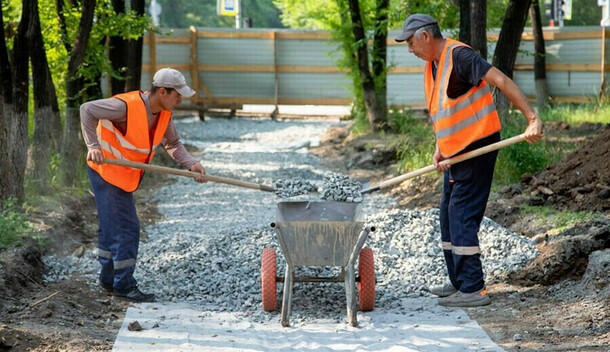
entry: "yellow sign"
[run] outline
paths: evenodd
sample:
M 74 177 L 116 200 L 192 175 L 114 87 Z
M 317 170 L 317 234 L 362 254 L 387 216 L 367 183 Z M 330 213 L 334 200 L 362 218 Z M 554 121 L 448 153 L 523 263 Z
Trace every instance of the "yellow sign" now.
M 219 16 L 236 16 L 239 4 L 238 3 L 239 0 L 217 0 L 217 12 Z

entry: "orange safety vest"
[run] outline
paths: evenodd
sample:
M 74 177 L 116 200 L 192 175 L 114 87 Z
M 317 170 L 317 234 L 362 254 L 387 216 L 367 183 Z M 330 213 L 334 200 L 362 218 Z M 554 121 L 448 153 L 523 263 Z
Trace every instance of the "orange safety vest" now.
M 445 157 L 453 156 L 475 141 L 488 136 L 500 130 L 501 126 L 489 86 L 485 81 L 474 87 L 460 97 L 454 99 L 447 96 L 447 88 L 453 66 L 453 60 L 452 51 L 459 46 L 467 46 L 466 44 L 450 39 L 446 39 L 446 43 L 440 58 L 436 74 L 436 80 L 433 75 L 432 66 L 433 62 L 429 61 L 426 66 L 425 75 L 425 92 L 429 111 L 440 152 Z
M 97 134 L 104 158 L 124 160 L 143 163 L 149 163 L 155 153 L 154 149 L 159 145 L 165 133 L 171 118 L 171 112 L 164 110 L 160 112 L 152 143 L 151 144 L 146 107 L 139 90 L 113 96 L 127 103 L 127 127 L 124 135 L 113 125 L 112 121 L 105 119 L 100 119 L 97 128 Z M 128 192 L 135 192 L 145 171 L 128 167 L 108 164 L 98 164 L 88 161 L 88 165 L 97 172 L 106 181 Z

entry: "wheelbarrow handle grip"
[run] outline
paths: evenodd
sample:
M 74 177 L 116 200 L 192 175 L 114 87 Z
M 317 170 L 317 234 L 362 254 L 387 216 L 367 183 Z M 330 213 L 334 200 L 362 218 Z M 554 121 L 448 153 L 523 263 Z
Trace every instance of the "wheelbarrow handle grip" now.
M 200 173 L 184 170 L 136 162 L 125 160 L 103 158 L 103 163 L 134 168 L 154 172 L 177 175 L 191 178 L 195 178 L 201 176 Z M 253 189 L 269 192 L 273 192 L 276 190 L 269 186 L 250 182 L 215 176 L 206 174 L 205 176 L 206 180 L 211 182 L 227 184 Z
M 444 160 L 439 163 L 441 165 L 451 165 L 500 149 L 526 140 L 524 134 L 520 134 L 520 135 L 509 138 L 460 155 L 449 159 Z M 361 193 L 365 194 L 382 189 L 384 189 L 399 184 L 407 180 L 436 170 L 435 165 L 430 165 L 423 168 L 418 169 L 382 182 L 372 187 L 362 190 Z

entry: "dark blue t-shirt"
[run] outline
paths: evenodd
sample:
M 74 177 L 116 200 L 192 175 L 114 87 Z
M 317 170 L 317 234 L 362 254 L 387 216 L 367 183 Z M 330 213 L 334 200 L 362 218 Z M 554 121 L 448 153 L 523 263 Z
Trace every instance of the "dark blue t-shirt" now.
M 447 89 L 447 93 L 448 97 L 454 99 L 464 94 L 474 86 L 479 85 L 483 76 L 488 72 L 492 65 L 485 60 L 469 47 L 461 46 L 453 50 L 453 67 Z M 436 77 L 436 66 L 434 62 L 432 68 L 434 77 Z

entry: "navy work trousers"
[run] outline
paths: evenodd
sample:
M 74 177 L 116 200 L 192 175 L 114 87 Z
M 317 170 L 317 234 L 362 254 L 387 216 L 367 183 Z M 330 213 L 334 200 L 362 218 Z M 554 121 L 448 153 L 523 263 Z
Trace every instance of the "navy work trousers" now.
M 123 190 L 107 182 L 95 171 L 87 166 L 87 171 L 94 194 L 99 221 L 98 240 L 98 257 L 101 264 L 101 269 L 99 277 L 100 281 L 106 284 L 112 284 L 116 290 L 126 290 L 136 285 L 136 281 L 133 277 L 139 245 L 140 224 L 137 215 L 132 193 Z
M 492 183 L 497 151 L 494 151 L 454 165 L 444 173 L 444 185 L 442 198 L 440 206 L 440 222 L 443 251 L 450 280 L 454 287 L 463 293 L 471 293 L 481 290 L 484 286 L 484 279 L 480 257 L 480 250 L 478 236 L 479 227 L 484 214 Z M 474 142 L 462 152 L 466 152 L 501 140 L 499 132 L 490 136 Z

